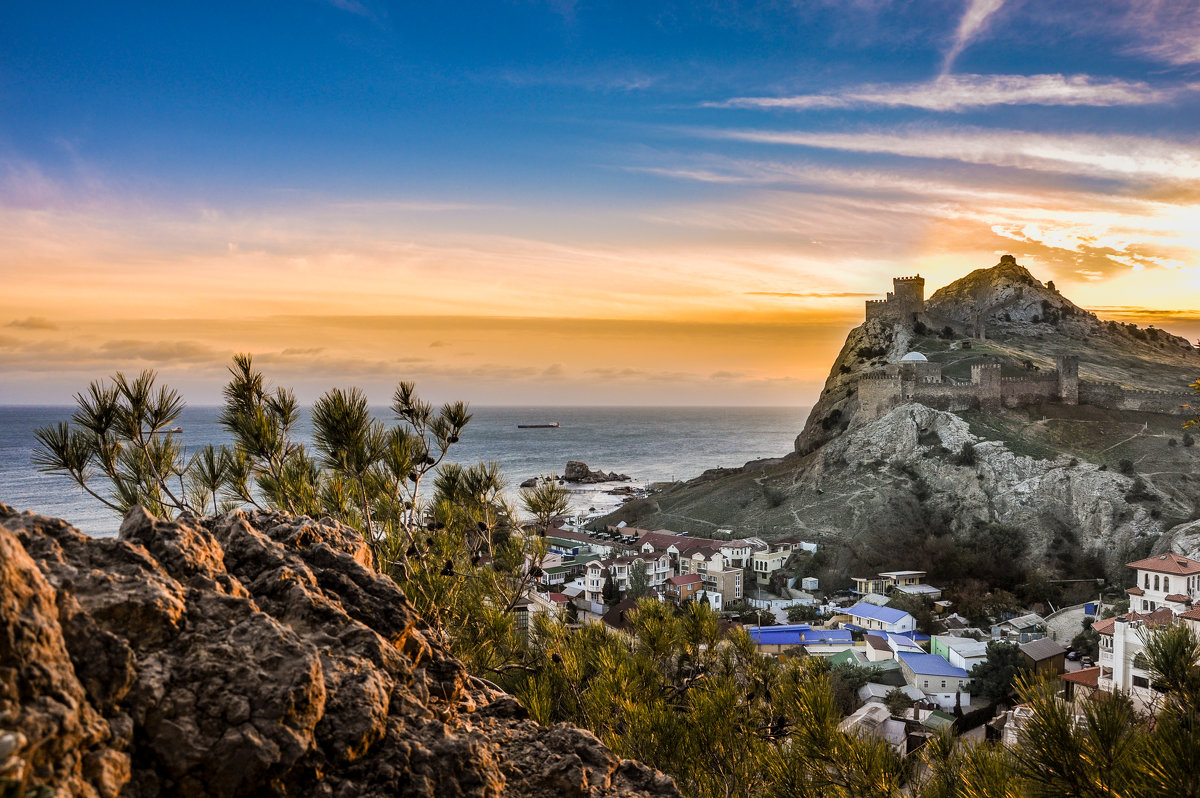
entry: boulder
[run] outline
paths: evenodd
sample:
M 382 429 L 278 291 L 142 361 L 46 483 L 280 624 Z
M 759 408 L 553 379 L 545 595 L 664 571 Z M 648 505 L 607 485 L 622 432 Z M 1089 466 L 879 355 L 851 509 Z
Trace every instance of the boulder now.
M 631 481 L 630 476 L 613 472 L 607 473 L 601 470 L 591 470 L 583 461 L 568 461 L 564 470 L 563 478 L 566 482 L 578 484 L 589 484 L 618 481 Z
M 63 522 L 0 506 L 0 735 L 6 742 L 5 768 L 19 767 L 31 785 L 49 785 L 63 795 L 92 796 L 184 794 L 198 796 L 678 796 L 670 777 L 614 755 L 589 733 L 566 725 L 545 728 L 530 721 L 513 698 L 470 676 L 415 611 L 395 582 L 369 568 L 369 552 L 357 532 L 336 522 L 259 512 L 163 521 L 137 508 L 128 513 L 117 539 L 91 539 Z

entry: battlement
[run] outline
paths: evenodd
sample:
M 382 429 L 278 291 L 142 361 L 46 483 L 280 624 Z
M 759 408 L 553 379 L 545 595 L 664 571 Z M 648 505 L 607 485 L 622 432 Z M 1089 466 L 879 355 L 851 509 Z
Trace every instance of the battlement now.
M 886 306 L 888 303 L 886 299 L 884 300 L 866 300 L 866 306 Z
M 917 275 L 906 277 L 899 277 L 893 278 L 893 283 L 924 283 L 924 278 L 917 274 Z
M 1012 384 L 1027 383 L 1032 384 L 1053 383 L 1057 384 L 1059 380 L 1059 374 L 1052 372 L 1050 373 L 1030 376 L 1010 377 L 1001 377 L 1001 383 Z

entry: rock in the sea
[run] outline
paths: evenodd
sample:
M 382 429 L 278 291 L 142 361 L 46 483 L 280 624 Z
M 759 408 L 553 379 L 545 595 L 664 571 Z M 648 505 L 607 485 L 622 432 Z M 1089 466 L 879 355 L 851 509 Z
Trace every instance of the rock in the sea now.
M 589 733 L 563 724 L 547 729 L 528 720 L 514 699 L 471 677 L 420 618 L 393 581 L 370 570 L 368 552 L 357 533 L 332 521 L 237 511 L 217 518 L 162 521 L 137 508 L 128 514 L 116 539 L 91 539 L 63 522 L 0 506 L 0 731 L 15 731 L 19 746 L 7 758 L 21 763 L 30 784 L 48 785 L 69 796 L 547 796 L 678 796 L 670 778 L 632 761 L 619 759 Z
M 563 475 L 563 479 L 567 482 L 579 484 L 590 484 L 617 481 L 631 481 L 630 476 L 613 472 L 607 473 L 599 470 L 592 471 L 583 461 L 567 461 Z

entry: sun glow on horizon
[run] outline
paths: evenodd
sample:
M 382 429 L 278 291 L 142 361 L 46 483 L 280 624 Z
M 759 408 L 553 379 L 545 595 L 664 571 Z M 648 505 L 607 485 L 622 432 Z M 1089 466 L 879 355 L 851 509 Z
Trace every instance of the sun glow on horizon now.
M 381 385 L 410 375 L 483 402 L 812 404 L 847 331 L 862 320 L 862 300 L 883 296 L 893 275 L 922 273 L 931 291 L 1007 253 L 1082 306 L 1200 338 L 1200 147 L 1200 85 L 1194 78 L 1200 34 L 1171 12 L 1100 2 L 1086 14 L 990 1 L 953 19 L 924 8 L 839 10 L 830 4 L 729 14 L 693 9 L 574 10 L 570 22 L 547 7 L 478 9 L 488 37 L 435 8 L 413 30 L 458 34 L 431 48 L 397 23 L 399 6 L 371 0 L 371 19 L 319 4 L 266 12 L 215 6 L 203 20 L 164 7 L 122 26 L 87 5 L 62 18 L 25 7 L 0 36 L 9 58 L 0 73 L 0 240 L 0 403 L 46 401 L 115 369 L 157 368 L 213 397 L 232 351 L 256 351 L 282 378 Z M 60 50 L 94 62 L 94 79 L 52 60 Z M 262 36 L 251 49 L 231 33 Z

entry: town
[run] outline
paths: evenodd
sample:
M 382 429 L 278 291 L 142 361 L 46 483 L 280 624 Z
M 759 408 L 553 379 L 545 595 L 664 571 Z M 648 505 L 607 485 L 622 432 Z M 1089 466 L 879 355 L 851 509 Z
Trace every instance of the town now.
M 532 616 L 540 612 L 572 625 L 601 624 L 617 634 L 628 635 L 628 617 L 645 599 L 681 607 L 703 601 L 721 615 L 726 630 L 742 625 L 763 657 L 820 657 L 832 664 L 857 670 L 866 678 L 856 691 L 857 709 L 842 720 L 843 731 L 882 737 L 902 756 L 916 751 L 932 736 L 947 730 L 1015 745 L 1030 712 L 1026 706 L 1009 704 L 1011 681 L 1018 671 L 1053 681 L 1059 697 L 1073 704 L 1082 719 L 1084 703 L 1099 693 L 1124 692 L 1139 712 L 1154 715 L 1163 700 L 1143 657 L 1149 630 L 1185 623 L 1200 634 L 1200 562 L 1175 554 L 1161 554 L 1127 563 L 1130 586 L 1124 598 L 1109 596 L 1041 615 L 1032 611 L 1005 611 L 986 624 L 973 626 L 920 570 L 896 570 L 852 578 L 853 588 L 826 594 L 813 576 L 784 579 L 784 597 L 766 591 L 794 560 L 817 552 L 818 545 L 792 537 L 769 542 L 757 537 L 734 537 L 732 530 L 720 530 L 718 539 L 616 524 L 598 532 L 560 518 L 545 529 L 529 527 L 534 534 L 545 533 L 549 553 L 536 571 L 539 583 L 516 608 L 519 628 L 532 629 Z M 919 622 L 913 607 L 925 608 L 928 616 Z

